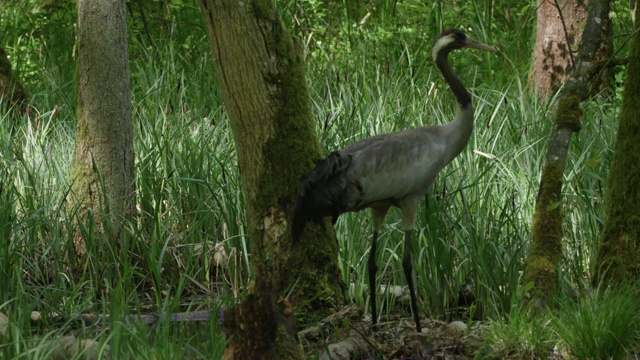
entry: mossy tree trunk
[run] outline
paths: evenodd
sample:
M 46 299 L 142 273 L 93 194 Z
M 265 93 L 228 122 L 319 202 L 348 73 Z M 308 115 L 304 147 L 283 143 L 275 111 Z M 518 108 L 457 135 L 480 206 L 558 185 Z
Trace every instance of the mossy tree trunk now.
M 299 305 L 302 311 L 322 315 L 344 305 L 343 287 L 337 264 L 338 247 L 331 228 L 311 227 L 299 246 L 291 247 L 289 213 L 300 190 L 301 180 L 313 167 L 313 160 L 322 157 L 315 129 L 306 82 L 302 51 L 284 28 L 272 0 L 200 0 L 213 56 L 217 76 L 235 140 L 246 203 L 251 255 L 255 276 L 255 285 L 249 289 L 250 294 L 241 304 L 225 313 L 225 330 L 231 337 L 225 353 L 225 359 L 281 359 L 302 357 L 297 342 L 290 304 Z M 290 290 L 292 294 L 287 300 L 283 298 Z
M 629 62 L 627 66 L 627 74 L 624 86 L 624 95 L 613 160 L 608 179 L 606 198 L 606 216 L 605 225 L 600 240 L 595 266 L 595 270 L 592 280 L 595 287 L 602 281 L 606 284 L 618 284 L 626 280 L 634 283 L 640 280 L 640 262 L 637 257 L 640 252 L 640 183 L 640 149 L 640 118 L 637 113 L 640 108 L 640 34 L 636 32 L 631 40 Z M 636 17 L 640 12 L 635 8 Z M 636 23 L 635 27 L 637 31 L 639 27 Z
M 69 200 L 78 207 L 78 220 L 83 223 L 88 219 L 95 222 L 97 232 L 84 234 L 96 239 L 100 238 L 99 234 L 106 234 L 107 238 L 114 238 L 125 220 L 134 214 L 135 202 L 133 127 L 131 116 L 130 76 L 126 29 L 125 0 L 106 0 L 100 1 L 78 0 L 77 66 L 77 119 L 74 157 L 71 176 L 72 188 Z M 86 250 L 86 239 L 77 231 L 74 241 L 77 258 L 82 263 Z
M 572 134 L 581 128 L 580 119 L 582 112 L 580 108 L 581 101 L 587 98 L 591 91 L 594 81 L 602 67 L 601 63 L 594 62 L 601 42 L 603 27 L 601 26 L 602 20 L 608 17 L 609 9 L 609 0 L 592 0 L 586 24 L 576 58 L 576 67 L 572 70 L 558 99 L 558 105 L 554 117 L 554 124 L 550 137 L 532 222 L 532 236 L 531 249 L 527 259 L 525 282 L 534 284 L 533 292 L 537 305 L 546 306 L 549 300 L 557 291 L 558 266 L 562 256 L 562 228 L 563 224 L 562 187 L 563 175 Z

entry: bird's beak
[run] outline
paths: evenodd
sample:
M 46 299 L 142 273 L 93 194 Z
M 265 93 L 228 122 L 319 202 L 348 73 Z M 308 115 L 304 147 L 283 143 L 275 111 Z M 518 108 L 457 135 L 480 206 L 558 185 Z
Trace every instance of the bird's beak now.
M 472 48 L 494 52 L 498 51 L 495 47 L 485 44 L 471 38 L 467 37 L 465 43 L 465 47 Z

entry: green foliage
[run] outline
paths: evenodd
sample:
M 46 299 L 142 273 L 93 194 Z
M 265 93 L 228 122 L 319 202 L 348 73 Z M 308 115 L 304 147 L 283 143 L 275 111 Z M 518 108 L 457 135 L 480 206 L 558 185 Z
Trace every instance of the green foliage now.
M 574 357 L 580 359 L 618 359 L 623 358 L 633 350 L 634 343 L 640 334 L 638 327 L 640 319 L 637 297 L 637 288 L 625 285 L 615 289 L 608 288 L 604 289 L 600 288 L 591 294 L 587 294 L 579 299 L 577 304 L 572 300 L 567 300 L 561 303 L 558 311 L 553 320 L 553 327 L 561 342 L 561 347 Z
M 554 346 L 554 338 L 548 313 L 542 316 L 532 316 L 519 307 L 515 306 L 512 309 L 508 317 L 505 321 L 498 320 L 489 322 L 488 327 L 485 331 L 483 337 L 484 343 L 476 357 L 478 359 L 547 359 Z
M 57 105 L 62 112 L 73 112 L 75 97 L 74 93 L 75 85 L 73 81 L 75 67 L 70 65 L 75 63 L 74 51 L 75 25 L 77 17 L 76 2 L 69 0 L 45 1 L 30 0 L 26 1 L 4 1 L 0 6 L 0 44 L 5 47 L 14 69 L 13 73 L 17 79 L 21 81 L 31 96 L 30 102 L 38 102 L 40 108 L 52 109 Z
M 430 59 L 431 45 L 437 35 L 447 28 L 460 28 L 482 41 L 500 44 L 506 48 L 530 49 L 535 20 L 535 4 L 527 0 L 512 0 L 508 6 L 490 0 L 474 1 L 466 6 L 444 1 L 427 2 L 416 0 L 405 1 L 385 0 L 322 1 L 316 0 L 290 0 L 279 3 L 285 21 L 307 46 L 307 53 L 312 73 L 340 77 L 353 66 L 357 66 L 358 60 L 365 53 L 367 61 L 373 61 L 388 69 L 408 48 L 416 58 Z M 514 60 L 523 72 L 528 71 L 530 51 L 514 52 Z M 487 63 L 495 73 L 500 70 L 496 63 Z M 467 60 L 462 59 L 462 64 L 468 66 Z
M 576 297 L 576 293 L 566 295 L 562 297 L 556 310 L 542 311 L 536 307 L 536 312 L 530 312 L 522 305 L 528 291 L 527 289 L 517 295 L 507 321 L 491 321 L 483 336 L 485 342 L 476 358 L 547 359 L 553 351 L 557 356 L 562 354 L 563 358 L 590 359 L 622 359 L 633 350 L 639 334 L 638 329 L 639 316 L 637 299 L 637 289 L 627 284 L 616 289 L 600 288 L 593 292 L 582 292 L 582 296 Z

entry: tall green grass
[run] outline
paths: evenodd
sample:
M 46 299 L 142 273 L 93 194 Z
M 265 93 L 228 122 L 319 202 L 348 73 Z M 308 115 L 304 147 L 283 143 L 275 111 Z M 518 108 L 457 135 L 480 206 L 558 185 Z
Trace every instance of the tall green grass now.
M 91 217 L 75 226 L 75 209 L 68 206 L 66 199 L 71 187 L 69 177 L 74 145 L 74 120 L 71 105 L 33 96 L 31 115 L 1 114 L 0 143 L 0 311 L 8 315 L 11 322 L 8 338 L 0 340 L 0 358 L 43 358 L 53 351 L 63 335 L 94 339 L 115 358 L 220 358 L 225 344 L 216 311 L 219 307 L 232 305 L 243 292 L 250 275 L 248 263 L 249 250 L 244 233 L 244 208 L 232 139 L 214 82 L 206 44 L 187 52 L 169 37 L 158 44 L 163 48 L 141 62 L 132 62 L 132 88 L 136 159 L 136 178 L 139 218 L 114 238 L 95 235 L 89 230 L 95 225 Z M 210 321 L 179 323 L 162 320 L 150 326 L 131 320 L 130 316 L 151 313 L 163 314 L 208 309 L 215 311 Z M 73 262 L 72 237 L 76 229 L 85 235 L 89 255 L 84 275 L 73 274 L 68 265 Z M 108 316 L 109 320 L 96 327 L 79 321 L 78 316 L 84 313 Z M 30 321 L 32 311 L 41 314 L 41 320 Z
M 529 297 L 528 291 L 519 291 L 508 315 L 491 321 L 480 330 L 485 340 L 476 358 L 489 359 L 546 359 L 550 358 L 603 359 L 628 359 L 637 349 L 637 340 L 640 333 L 637 326 L 640 319 L 638 313 L 637 290 L 627 283 L 617 288 L 598 288 L 594 291 L 580 294 L 565 294 L 558 297 L 556 307 L 546 310 L 528 311 L 522 302 Z
M 637 346 L 637 340 L 639 335 L 638 326 L 640 319 L 637 298 L 637 290 L 627 284 L 616 289 L 606 288 L 600 288 L 593 292 L 581 297 L 578 302 L 563 300 L 560 305 L 558 313 L 554 317 L 553 326 L 557 335 L 561 339 L 559 347 L 576 358 L 583 359 L 591 358 L 596 359 L 608 358 L 613 359 L 620 359 L 630 355 Z

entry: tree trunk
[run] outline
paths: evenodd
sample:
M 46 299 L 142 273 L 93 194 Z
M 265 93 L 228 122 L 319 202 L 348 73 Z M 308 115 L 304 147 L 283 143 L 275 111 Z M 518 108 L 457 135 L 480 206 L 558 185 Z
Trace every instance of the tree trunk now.
M 546 306 L 549 300 L 557 290 L 557 273 L 562 254 L 562 228 L 563 222 L 561 189 L 566 160 L 572 134 L 580 130 L 581 101 L 588 97 L 593 85 L 593 80 L 602 68 L 602 63 L 594 64 L 602 35 L 601 19 L 607 18 L 609 11 L 609 0 L 592 0 L 588 17 L 576 59 L 577 65 L 568 78 L 560 95 L 554 119 L 554 126 L 551 133 L 543 170 L 532 223 L 532 246 L 527 261 L 525 281 L 534 283 L 534 295 L 539 305 Z
M 11 64 L 4 48 L 0 47 L 0 107 L 3 111 L 12 110 L 18 114 L 24 112 L 27 104 L 27 95 L 23 87 L 13 74 Z
M 549 99 L 560 87 L 564 83 L 576 60 L 577 53 L 575 49 L 581 40 L 583 25 L 587 18 L 589 1 L 569 0 L 538 0 L 536 35 L 533 58 L 529 81 L 529 88 L 541 99 Z M 611 52 L 611 40 L 604 40 L 597 59 L 606 58 Z M 601 25 L 604 29 L 603 34 L 603 40 L 610 33 L 611 29 L 608 13 L 602 20 Z M 600 84 L 595 87 L 595 91 L 603 90 L 607 86 L 609 77 L 613 73 L 607 72 L 602 75 Z
M 74 158 L 71 177 L 72 183 L 71 201 L 78 206 L 78 219 L 83 222 L 90 213 L 99 233 L 107 233 L 108 238 L 114 236 L 122 226 L 123 220 L 132 217 L 135 207 L 133 128 L 131 117 L 130 76 L 126 30 L 125 0 L 109 0 L 99 1 L 79 0 L 78 4 L 77 71 L 78 90 L 77 97 L 77 120 Z M 86 241 L 77 233 L 73 243 L 81 262 L 86 251 Z
M 572 66 L 572 62 L 575 55 L 573 50 L 580 40 L 582 32 L 581 24 L 585 22 L 587 15 L 587 4 L 576 0 L 542 0 L 538 0 L 536 34 L 536 38 L 529 84 L 531 90 L 542 99 L 548 99 L 564 82 Z
M 343 286 L 337 264 L 338 246 L 331 228 L 311 227 L 299 247 L 291 247 L 289 213 L 300 189 L 302 179 L 313 167 L 313 160 L 322 157 L 315 129 L 306 82 L 304 63 L 301 50 L 284 28 L 272 0 L 249 0 L 242 2 L 231 0 L 199 0 L 205 20 L 217 75 L 234 136 L 246 202 L 252 264 L 255 271 L 255 285 L 250 290 L 250 295 L 242 304 L 225 313 L 225 330 L 231 337 L 225 353 L 225 359 L 270 359 L 301 358 L 302 354 L 298 348 L 289 302 L 302 306 L 300 311 L 315 313 L 319 316 L 336 309 L 344 304 Z M 290 291 L 291 295 L 286 301 L 283 296 Z
M 607 183 L 605 225 L 600 240 L 594 275 L 592 281 L 595 287 L 602 281 L 605 285 L 611 283 L 618 284 L 626 280 L 635 283 L 640 279 L 640 263 L 637 258 L 640 251 L 640 195 L 640 128 L 640 118 L 637 113 L 640 108 L 640 35 L 637 31 L 640 27 L 636 24 L 636 32 L 631 41 L 629 60 L 625 82 L 623 103 L 618 130 L 614 156 Z M 635 11 L 636 17 L 640 12 L 636 7 Z

